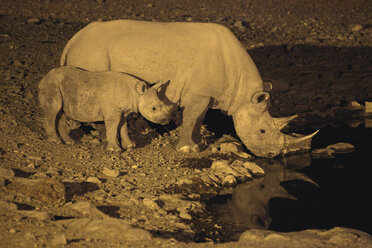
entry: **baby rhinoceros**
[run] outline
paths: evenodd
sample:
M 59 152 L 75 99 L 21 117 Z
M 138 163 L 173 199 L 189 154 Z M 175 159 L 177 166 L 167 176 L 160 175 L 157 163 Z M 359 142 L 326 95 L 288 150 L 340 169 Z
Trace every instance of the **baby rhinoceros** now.
M 66 144 L 70 144 L 74 142 L 69 136 L 66 130 L 65 125 L 66 116 L 81 122 L 87 122 L 104 121 L 106 129 L 107 149 L 115 151 L 121 150 L 118 139 L 118 134 L 120 131 L 121 145 L 124 149 L 135 146 L 128 136 L 126 120 L 126 116 L 133 112 L 140 112 L 145 118 L 154 123 L 165 124 L 169 122 L 171 115 L 171 108 L 161 100 L 161 95 L 162 89 L 167 84 L 158 83 L 149 88 L 148 84 L 133 76 L 123 73 L 113 71 L 101 72 L 90 72 L 82 69 L 71 67 L 61 67 L 52 70 L 39 82 L 39 101 L 45 112 L 45 117 L 44 126 L 49 140 L 59 142 L 59 135 Z

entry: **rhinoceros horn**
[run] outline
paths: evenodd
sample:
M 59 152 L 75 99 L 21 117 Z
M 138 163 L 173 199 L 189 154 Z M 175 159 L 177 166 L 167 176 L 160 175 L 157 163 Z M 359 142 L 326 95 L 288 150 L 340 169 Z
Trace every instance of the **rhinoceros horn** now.
M 292 116 L 276 118 L 273 119 L 275 126 L 280 130 L 281 130 L 286 126 L 287 126 L 290 121 L 298 117 L 298 115 L 292 115 Z

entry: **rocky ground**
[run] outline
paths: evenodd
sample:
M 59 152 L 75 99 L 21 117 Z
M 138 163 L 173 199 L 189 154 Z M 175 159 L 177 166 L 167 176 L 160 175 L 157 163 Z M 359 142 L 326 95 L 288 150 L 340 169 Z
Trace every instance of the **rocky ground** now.
M 72 35 L 91 21 L 124 18 L 137 20 L 215 22 L 229 27 L 239 39 L 255 61 L 264 79 L 272 80 L 273 86 L 270 111 L 274 117 L 297 113 L 300 117 L 286 130 L 307 132 L 356 113 L 354 104 L 372 100 L 372 4 L 368 1 L 272 1 L 200 1 L 112 1 L 108 0 L 60 1 L 47 0 L 31 1 L 15 1 L 1 0 L 0 5 L 0 161 L 0 247 L 121 247 L 125 246 L 232 247 L 275 247 L 279 244 L 286 247 L 310 246 L 325 247 L 372 247 L 371 237 L 360 231 L 338 227 L 330 230 L 312 230 L 290 233 L 278 233 L 253 229 L 244 233 L 240 238 L 211 219 L 205 202 L 222 191 L 228 191 L 239 182 L 260 180 L 265 177 L 259 167 L 266 168 L 245 151 L 234 134 L 231 120 L 218 112 L 210 111 L 202 132 L 208 148 L 197 154 L 179 154 L 174 148 L 178 138 L 177 120 L 165 127 L 149 123 L 139 116 L 134 116 L 129 126 L 130 135 L 139 147 L 135 149 L 116 153 L 106 151 L 104 136 L 99 131 L 72 121 L 68 122 L 72 137 L 79 142 L 71 146 L 46 142 L 42 127 L 43 113 L 37 102 L 37 84 L 50 69 L 58 66 L 61 53 L 66 42 Z

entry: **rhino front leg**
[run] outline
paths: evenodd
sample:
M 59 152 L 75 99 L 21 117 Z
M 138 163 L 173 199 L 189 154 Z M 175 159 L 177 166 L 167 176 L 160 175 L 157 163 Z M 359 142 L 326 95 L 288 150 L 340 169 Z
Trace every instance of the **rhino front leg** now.
M 128 134 L 127 121 L 127 117 L 123 115 L 121 119 L 120 126 L 120 132 L 121 144 L 122 148 L 126 149 L 133 148 L 136 146 L 134 142 L 129 138 Z
M 180 133 L 180 140 L 177 146 L 177 150 L 184 152 L 196 152 L 200 150 L 199 144 L 201 143 L 201 136 L 200 131 L 204 118 L 209 106 L 211 99 L 208 97 L 193 97 L 187 98 L 187 97 L 182 99 L 182 105 L 184 105 L 183 117 L 182 124 L 179 129 Z
M 56 119 L 58 114 L 58 111 L 57 113 L 53 111 L 54 112 L 45 111 L 47 112 L 45 116 L 44 124 L 44 128 L 48 136 L 48 141 L 52 141 L 55 142 L 60 143 L 60 140 L 57 133 Z
M 66 129 L 66 115 L 62 112 L 61 111 L 57 118 L 57 122 L 58 128 L 59 133 L 63 141 L 67 144 L 72 144 L 76 143 L 74 141 L 69 135 Z
M 108 142 L 106 149 L 112 151 L 121 151 L 121 149 L 118 140 L 118 130 L 121 118 L 121 113 L 117 113 L 115 114 L 111 114 L 106 117 L 104 121 L 105 122 L 107 143 Z

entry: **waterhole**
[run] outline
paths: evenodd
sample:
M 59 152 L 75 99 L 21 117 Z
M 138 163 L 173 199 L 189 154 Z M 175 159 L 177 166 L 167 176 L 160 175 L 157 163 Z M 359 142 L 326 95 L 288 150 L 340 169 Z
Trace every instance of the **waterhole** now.
M 308 229 L 329 229 L 337 226 L 353 228 L 372 234 L 372 200 L 372 131 L 371 120 L 366 120 L 353 128 L 345 124 L 323 126 L 313 140 L 313 149 L 323 148 L 339 142 L 349 143 L 355 146 L 354 151 L 344 154 L 335 154 L 333 158 L 316 158 L 307 155 L 271 160 L 261 159 L 256 161 L 266 172 L 265 176 L 236 186 L 231 194 L 221 194 L 209 200 L 207 205 L 215 223 L 220 226 L 224 234 L 220 239 L 227 241 L 237 239 L 242 232 L 251 228 L 267 229 L 282 232 L 298 231 Z

